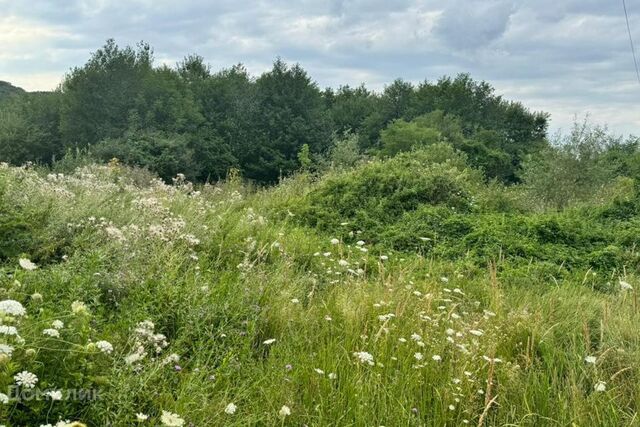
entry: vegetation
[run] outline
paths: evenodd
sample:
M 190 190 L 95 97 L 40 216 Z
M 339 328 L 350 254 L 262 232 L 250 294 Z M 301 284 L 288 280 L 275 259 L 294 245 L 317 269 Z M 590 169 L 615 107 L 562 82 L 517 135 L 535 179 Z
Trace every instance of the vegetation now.
M 121 49 L 110 40 L 85 66 L 73 70 L 56 92 L 10 96 L 0 106 L 0 180 L 0 422 L 7 426 L 250 425 L 366 426 L 487 425 L 636 425 L 640 403 L 640 356 L 637 289 L 640 284 L 640 147 L 637 138 L 621 139 L 585 121 L 566 135 L 546 136 L 546 116 L 496 96 L 490 86 L 463 75 L 417 86 L 398 80 L 377 95 L 362 87 L 320 91 L 301 68 L 276 61 L 272 70 L 254 79 L 240 66 L 213 74 L 200 57 L 190 56 L 175 68 L 155 67 L 148 45 Z
M 70 151 L 89 151 L 96 161 L 109 161 L 113 156 L 130 165 L 149 168 L 167 180 L 173 176 L 177 164 L 195 182 L 214 181 L 225 176 L 230 168 L 238 169 L 244 178 L 263 184 L 277 182 L 280 177 L 287 176 L 302 167 L 298 153 L 306 146 L 315 165 L 306 165 L 306 169 L 317 169 L 328 164 L 333 142 L 347 133 L 356 136 L 358 155 L 392 155 L 415 147 L 445 140 L 473 156 L 473 165 L 483 166 L 487 178 L 498 178 L 505 182 L 517 182 L 516 170 L 524 157 L 544 142 L 548 118 L 544 113 L 532 113 L 520 104 L 503 100 L 488 83 L 474 81 L 467 74 L 414 85 L 397 79 L 380 93 L 372 93 L 364 87 L 321 90 L 299 65 L 289 65 L 278 59 L 271 70 L 255 78 L 240 65 L 213 73 L 200 56 L 190 55 L 174 67 L 154 66 L 152 48 L 146 44 L 122 48 L 111 40 L 95 52 L 84 66 L 73 68 L 55 92 L 10 97 L 0 109 L 0 159 L 18 166 L 29 160 L 50 165 Z M 150 145 L 161 147 L 154 151 Z

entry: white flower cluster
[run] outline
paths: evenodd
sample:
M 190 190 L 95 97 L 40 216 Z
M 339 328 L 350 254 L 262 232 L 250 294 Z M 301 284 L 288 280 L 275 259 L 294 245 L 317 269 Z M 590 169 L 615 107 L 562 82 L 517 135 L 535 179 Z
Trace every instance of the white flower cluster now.
M 129 355 L 125 358 L 125 362 L 130 365 L 136 364 L 142 360 L 148 355 L 148 351 L 152 351 L 152 354 L 158 354 L 162 352 L 162 350 L 168 346 L 166 338 L 163 334 L 155 333 L 155 327 L 154 323 L 148 320 L 138 323 L 134 331 L 134 352 Z

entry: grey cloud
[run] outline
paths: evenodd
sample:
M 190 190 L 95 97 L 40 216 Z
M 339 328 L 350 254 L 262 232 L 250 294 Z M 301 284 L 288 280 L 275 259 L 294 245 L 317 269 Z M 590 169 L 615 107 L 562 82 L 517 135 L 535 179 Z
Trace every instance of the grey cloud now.
M 159 60 L 173 62 L 190 53 L 202 54 L 216 69 L 242 62 L 255 74 L 266 70 L 276 56 L 302 64 L 321 87 L 365 83 L 378 90 L 398 76 L 416 82 L 469 71 L 473 77 L 487 80 L 508 97 L 553 114 L 553 126 L 566 127 L 570 117 L 590 111 L 594 121 L 611 121 L 616 130 L 630 131 L 639 126 L 640 108 L 637 104 L 638 91 L 620 3 L 597 0 L 539 0 L 533 1 L 481 0 L 331 0 L 326 2 L 278 0 L 249 1 L 245 0 L 184 0 L 180 2 L 165 0 L 76 0 L 72 1 L 0 0 L 3 17 L 8 17 L 28 28 L 40 26 L 52 30 L 41 33 L 51 35 L 43 38 L 0 45 L 0 80 L 10 78 L 31 88 L 51 89 L 70 67 L 82 64 L 110 36 L 120 44 L 133 44 L 143 39 L 152 45 Z M 640 47 L 640 3 L 628 1 L 632 29 Z

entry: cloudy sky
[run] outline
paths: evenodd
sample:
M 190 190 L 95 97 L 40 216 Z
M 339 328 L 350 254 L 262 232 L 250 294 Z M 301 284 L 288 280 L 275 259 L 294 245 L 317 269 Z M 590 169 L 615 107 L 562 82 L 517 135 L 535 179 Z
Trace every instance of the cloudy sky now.
M 153 45 L 158 62 L 173 64 L 189 53 L 201 54 L 216 70 L 241 62 L 255 75 L 265 71 L 277 55 L 290 62 L 299 62 L 322 87 L 364 83 L 371 88 L 380 89 L 397 77 L 416 82 L 469 71 L 474 78 L 488 80 L 506 97 L 522 101 L 533 109 L 551 112 L 553 129 L 567 129 L 574 117 L 589 114 L 593 122 L 607 123 L 614 132 L 640 134 L 640 84 L 636 78 L 621 1 L 591 0 L 336 0 L 313 1 L 273 0 L 252 1 L 239 0 L 0 0 L 0 78 L 29 90 L 52 90 L 72 66 L 81 65 L 109 37 L 122 45 L 144 40 Z M 634 39 L 640 48 L 640 0 L 626 0 Z

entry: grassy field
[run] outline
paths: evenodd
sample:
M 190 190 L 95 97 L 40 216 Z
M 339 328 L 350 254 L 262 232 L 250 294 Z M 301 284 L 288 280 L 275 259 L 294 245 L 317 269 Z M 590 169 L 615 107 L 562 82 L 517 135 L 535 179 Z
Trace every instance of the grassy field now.
M 498 253 L 483 258 L 460 255 L 451 260 L 418 251 L 394 251 L 366 240 L 367 230 L 353 230 L 348 219 L 335 230 L 307 227 L 295 207 L 314 186 L 302 175 L 271 189 L 256 191 L 242 185 L 239 179 L 197 188 L 179 178 L 169 186 L 139 171 L 113 165 L 86 167 L 66 176 L 3 166 L 0 175 L 0 393 L 0 423 L 9 426 L 39 425 L 148 426 L 295 426 L 639 426 L 640 327 L 635 275 L 621 268 L 612 272 L 586 267 L 561 275 L 562 266 L 527 262 L 517 264 Z

